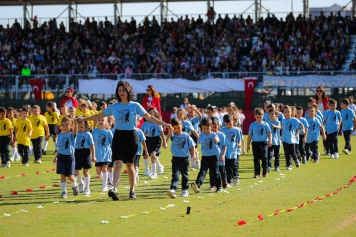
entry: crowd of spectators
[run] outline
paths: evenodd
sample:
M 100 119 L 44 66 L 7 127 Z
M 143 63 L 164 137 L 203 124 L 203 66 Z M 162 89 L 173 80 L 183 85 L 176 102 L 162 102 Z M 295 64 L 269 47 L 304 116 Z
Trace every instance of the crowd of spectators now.
M 244 74 L 257 71 L 283 75 L 291 72 L 312 71 L 328 71 L 339 70 L 345 59 L 345 53 L 350 43 L 350 34 L 356 34 L 356 20 L 332 14 L 327 17 L 322 13 L 314 18 L 300 15 L 295 18 L 291 12 L 285 19 L 278 19 L 273 15 L 262 18 L 256 23 L 250 18 L 222 16 L 210 9 L 207 14 L 207 20 L 203 20 L 200 15 L 197 19 L 187 17 L 167 20 L 160 24 L 154 17 L 145 19 L 141 25 L 132 17 L 130 22 L 122 22 L 118 17 L 116 25 L 108 20 L 96 22 L 94 18 L 76 22 L 72 19 L 69 25 L 69 34 L 63 23 L 58 24 L 55 18 L 41 25 L 34 19 L 27 21 L 23 29 L 18 22 L 6 27 L 0 26 L 0 75 L 21 75 L 22 68 L 29 68 L 32 74 L 42 75 L 61 74 L 85 74 L 89 77 L 96 77 L 99 73 L 114 76 L 121 75 L 128 78 L 146 73 L 164 73 L 178 77 L 201 79 L 214 77 L 215 72 L 225 77 L 237 72 Z M 248 56 L 243 65 L 239 65 L 241 56 Z M 258 36 L 257 42 L 252 44 L 252 36 Z

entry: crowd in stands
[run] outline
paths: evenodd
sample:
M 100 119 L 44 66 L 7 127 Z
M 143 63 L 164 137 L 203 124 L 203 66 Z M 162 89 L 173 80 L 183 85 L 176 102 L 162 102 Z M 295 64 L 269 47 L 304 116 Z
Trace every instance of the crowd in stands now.
M 291 13 L 284 19 L 278 19 L 273 15 L 268 14 L 267 18 L 260 18 L 257 23 L 250 18 L 222 16 L 212 9 L 207 12 L 207 20 L 203 20 L 200 15 L 197 19 L 187 17 L 168 20 L 164 19 L 162 25 L 154 18 L 146 18 L 141 25 L 132 17 L 131 21 L 122 22 L 119 17 L 116 25 L 108 20 L 96 22 L 94 18 L 76 22 L 72 19 L 69 25 L 69 34 L 63 23 L 58 23 L 55 18 L 39 26 L 37 19 L 27 20 L 24 29 L 17 21 L 11 26 L 0 26 L 0 75 L 21 74 L 22 68 L 29 68 L 32 74 L 46 75 L 57 74 L 85 74 L 89 77 L 95 77 L 99 74 L 121 75 L 128 78 L 145 73 L 165 73 L 179 77 L 188 77 L 198 79 L 214 77 L 214 73 L 229 77 L 232 72 L 248 73 L 257 71 L 283 75 L 291 72 L 312 71 L 326 71 L 339 70 L 345 59 L 345 53 L 349 45 L 349 34 L 356 34 L 356 20 L 332 14 L 327 17 L 322 13 L 314 18 L 300 15 L 296 17 Z M 239 65 L 243 55 L 248 56 L 243 65 Z M 257 43 L 252 43 L 252 36 L 258 36 Z

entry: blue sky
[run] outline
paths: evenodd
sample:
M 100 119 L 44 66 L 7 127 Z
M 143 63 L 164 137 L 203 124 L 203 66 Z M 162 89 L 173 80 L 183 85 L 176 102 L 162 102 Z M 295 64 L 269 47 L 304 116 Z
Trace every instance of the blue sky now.
M 236 13 L 234 14 L 241 13 L 247 9 L 246 13 L 251 13 L 253 18 L 253 6 L 249 7 L 254 1 L 229 1 L 227 2 L 215 2 L 215 9 L 217 13 Z M 206 14 L 207 5 L 206 2 L 184 2 L 182 3 L 169 3 L 169 9 L 177 15 L 188 14 Z M 79 5 L 78 12 L 83 16 L 113 16 L 113 4 L 104 4 L 100 5 Z M 128 17 L 134 15 L 139 15 L 143 16 L 148 14 L 155 9 L 159 5 L 156 3 L 143 3 L 141 4 L 123 4 L 123 15 Z M 34 15 L 36 15 L 43 20 L 56 17 L 68 6 L 34 6 Z M 262 1 L 262 5 L 271 12 L 277 13 L 280 12 L 291 12 L 291 1 L 281 0 L 272 0 L 268 1 Z M 22 7 L 0 7 L 0 24 L 6 25 L 7 19 L 22 18 Z M 325 0 L 321 1 L 310 1 L 310 7 L 328 7 L 337 2 L 334 0 Z M 293 1 L 293 12 L 302 12 L 303 9 L 302 0 Z M 336 3 L 342 5 L 346 5 L 350 0 L 341 0 Z M 157 15 L 161 14 L 158 9 L 152 14 Z M 60 17 L 66 18 L 68 15 L 67 11 Z M 135 17 L 139 19 L 143 17 Z M 97 18 L 100 20 L 103 18 Z

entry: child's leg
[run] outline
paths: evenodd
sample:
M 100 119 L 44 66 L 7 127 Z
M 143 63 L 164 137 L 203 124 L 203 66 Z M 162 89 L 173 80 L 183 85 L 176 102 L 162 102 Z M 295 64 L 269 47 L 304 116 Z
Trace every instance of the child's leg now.
M 279 145 L 275 145 L 274 147 L 273 145 L 273 150 L 275 151 L 273 151 L 275 159 L 274 164 L 276 169 L 278 167 L 279 169 L 280 161 L 280 147 Z
M 136 177 L 135 176 L 134 164 L 132 163 L 126 163 L 127 171 L 129 180 L 130 188 L 130 192 L 133 191 L 134 193 L 134 186 Z
M 159 155 L 160 154 L 156 155 L 155 161 L 157 165 L 159 172 L 157 172 L 161 174 L 162 172 L 163 174 L 164 168 L 163 164 L 162 166 L 159 160 Z
M 89 169 L 85 169 L 83 170 L 84 180 L 84 189 L 89 189 L 90 184 L 90 180 Z
M 301 157 L 305 157 L 306 156 L 305 153 L 305 145 L 303 141 L 304 137 L 304 135 L 299 135 L 299 140 L 298 149 L 301 156 Z
M 262 167 L 263 175 L 266 175 L 267 173 L 267 156 L 268 148 L 267 143 L 262 145 L 261 146 L 260 155 L 260 159 L 262 162 Z
M 288 143 L 283 142 L 283 146 L 285 154 L 286 164 L 287 167 L 291 166 L 292 162 L 291 155 L 290 147 Z
M 113 161 L 108 167 L 108 176 L 109 184 L 113 184 L 113 166 L 112 168 L 113 164 Z
M 101 166 L 102 178 L 102 189 L 106 191 L 107 187 L 108 174 L 107 171 L 108 165 L 103 165 Z
M 209 169 L 209 165 L 207 160 L 203 155 L 201 162 L 201 167 L 196 180 L 196 184 L 198 185 L 199 188 L 202 185 L 206 176 L 207 170 Z
M 239 177 L 239 166 L 240 154 L 239 156 L 238 154 L 236 159 L 233 159 L 232 170 L 232 176 L 235 177 Z
M 215 175 L 213 171 L 209 169 L 209 177 L 210 187 L 216 186 L 215 185 Z
M 62 192 L 67 193 L 66 186 L 66 176 L 62 174 L 61 175 L 60 180 L 62 191 Z
M 323 139 L 324 148 L 326 153 L 330 153 L 330 148 L 328 139 L 328 135 L 326 131 L 325 132 L 326 136 L 326 140 L 324 141 Z
M 350 139 L 351 141 L 351 135 L 352 131 L 350 130 L 346 131 L 343 131 L 345 141 L 345 145 L 344 149 L 346 149 L 350 151 L 351 151 L 351 144 Z
M 101 177 L 102 175 L 101 171 L 101 169 L 102 171 L 101 166 L 97 166 L 96 168 L 96 172 L 97 176 Z
M 188 170 L 189 162 L 187 158 L 182 159 L 180 158 L 181 159 L 180 164 L 180 172 L 182 176 L 182 180 L 181 184 L 182 190 L 187 190 L 189 187 L 189 183 Z M 178 175 L 178 180 L 179 182 L 179 173 Z M 173 169 L 173 163 L 172 165 L 172 171 Z M 172 180 L 173 178 L 173 173 L 172 175 Z M 178 186 L 178 182 L 177 183 Z
M 260 166 L 260 145 L 255 143 L 256 142 L 252 142 L 252 148 L 254 159 L 254 174 L 258 176 L 260 175 L 260 171 L 261 167 Z
M 12 153 L 10 159 L 12 161 L 13 161 L 18 152 L 18 150 L 16 146 L 16 142 L 15 142 L 11 145 L 12 147 Z
M 225 167 L 227 178 L 227 183 L 231 184 L 232 168 L 232 159 L 225 159 Z
M 22 159 L 22 164 L 26 164 L 23 162 L 24 161 L 23 154 L 24 150 L 24 146 L 22 144 L 18 144 L 18 153 L 21 157 Z
M 306 157 L 306 161 L 310 161 L 309 160 L 311 154 L 310 149 L 311 143 L 306 143 L 305 145 Z
M 49 138 L 47 140 L 46 137 L 44 143 L 43 147 L 43 151 L 46 151 L 48 146 Z
M 268 154 L 267 165 L 270 169 L 272 166 L 272 158 L 274 155 L 274 146 L 270 147 L 268 147 Z
M 151 173 L 152 175 L 156 175 L 156 153 L 157 152 L 153 151 L 150 156 L 151 156 L 152 168 Z
M 215 185 L 217 189 L 221 188 L 222 183 L 221 180 L 221 175 L 219 169 L 218 160 L 216 156 L 212 156 L 208 158 L 208 162 L 209 168 L 210 169 L 213 171 L 214 171 L 215 179 Z
M 310 143 L 310 147 L 312 152 L 312 159 L 315 161 L 319 159 L 318 145 L 318 141 L 312 141 L 314 142 Z
M 225 184 L 227 183 L 226 176 L 226 170 L 224 165 L 219 165 L 219 169 L 221 176 L 222 183 Z
M 179 160 L 183 158 L 177 158 L 173 157 L 172 160 L 172 178 L 170 188 L 170 190 L 176 190 L 178 186 L 180 173 L 181 169 L 181 165 L 183 162 Z M 182 191 L 183 189 L 183 179 L 182 181 Z
M 53 137 L 53 140 L 55 151 L 57 150 L 56 146 L 57 148 L 57 143 L 56 145 L 57 141 L 57 137 Z
M 8 136 L 3 136 L 2 139 L 1 148 L 1 152 L 2 160 L 6 162 L 3 163 L 4 164 L 7 162 L 10 162 L 10 158 L 9 154 L 10 152 L 9 148 L 10 142 L 10 137 Z
M 146 175 L 146 171 L 148 175 L 149 169 L 148 162 L 148 158 L 144 158 L 143 162 L 144 161 L 145 169 L 145 173 Z
M 117 192 L 118 187 L 121 175 L 122 165 L 123 167 L 123 162 L 120 160 L 115 160 L 114 163 L 115 168 L 114 170 L 113 179 L 114 191 Z
M 332 136 L 332 140 L 333 138 L 332 142 L 334 149 L 334 153 L 338 153 L 339 152 L 338 149 L 338 132 L 334 132 Z

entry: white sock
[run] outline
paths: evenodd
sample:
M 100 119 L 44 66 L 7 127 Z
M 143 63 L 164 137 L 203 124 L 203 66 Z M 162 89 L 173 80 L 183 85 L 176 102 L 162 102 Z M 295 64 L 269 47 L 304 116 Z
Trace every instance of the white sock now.
M 43 149 L 45 152 L 48 146 L 48 141 L 44 141 L 44 145 Z
M 68 192 L 66 190 L 66 182 L 62 182 L 64 183 L 59 183 L 61 184 L 62 192 L 66 192 L 64 193 Z
M 155 161 L 156 161 L 157 166 L 160 167 L 162 166 L 159 160 L 159 157 L 157 156 Z
M 12 153 L 11 158 L 14 158 L 15 156 L 18 152 L 16 147 L 14 148 L 12 148 Z
M 18 151 L 18 148 L 16 148 L 16 154 L 15 152 L 16 159 L 20 159 L 20 155 Z
M 152 163 L 152 170 L 151 171 L 152 175 L 156 174 L 156 163 Z
M 57 149 L 57 142 L 54 142 L 54 145 L 56 151 Z
M 143 159 L 146 171 L 147 170 L 149 170 L 148 161 L 148 159 Z
M 90 181 L 90 176 L 86 176 L 88 177 L 84 177 L 84 178 L 85 187 L 84 185 L 85 189 L 89 189 Z
M 72 187 L 77 187 L 77 180 L 75 178 L 74 181 L 72 183 Z
M 108 172 L 109 183 L 112 184 L 113 184 L 113 173 L 112 172 Z
M 138 177 L 139 170 L 138 167 L 135 171 L 135 177 Z
M 82 185 L 84 184 L 83 180 L 80 174 L 78 174 L 77 178 L 77 182 Z
M 108 187 L 107 186 L 108 172 L 104 172 L 106 173 L 102 172 L 102 188 Z

